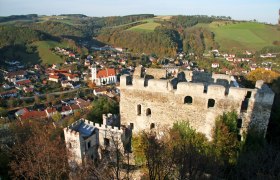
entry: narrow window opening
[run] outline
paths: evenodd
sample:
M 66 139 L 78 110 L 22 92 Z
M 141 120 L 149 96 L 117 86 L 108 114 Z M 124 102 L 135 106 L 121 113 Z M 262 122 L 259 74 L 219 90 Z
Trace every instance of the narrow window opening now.
M 150 129 L 154 129 L 155 128 L 155 124 L 153 122 L 152 124 L 151 122 Z
M 140 117 L 141 113 L 141 105 L 137 105 L 137 115 L 139 115 Z
M 88 150 L 91 146 L 91 141 L 89 141 L 88 144 Z
M 134 123 L 130 123 L 131 130 L 132 129 L 134 129 Z
M 109 146 L 110 142 L 108 138 L 104 138 L 104 144 L 105 146 Z
M 237 121 L 237 128 L 241 128 L 242 126 L 242 119 L 240 117 Z
M 151 116 L 151 109 L 149 107 L 146 111 L 146 116 Z
M 215 100 L 213 99 L 209 99 L 208 102 L 208 108 L 214 107 L 215 105 Z
M 204 87 L 203 93 L 207 94 L 205 93 L 207 93 L 207 88 L 208 88 L 205 84 Z
M 241 112 L 247 112 L 249 101 L 249 99 L 248 98 L 244 98 L 243 102 L 242 100 L 241 108 Z
M 242 137 L 239 133 L 237 136 L 238 141 L 241 141 L 242 139 Z
M 184 99 L 184 104 L 192 104 L 192 97 L 190 96 L 186 96 Z
M 247 99 L 251 98 L 252 91 L 251 93 L 251 91 L 247 91 L 247 93 L 245 97 L 245 98 L 249 98 Z

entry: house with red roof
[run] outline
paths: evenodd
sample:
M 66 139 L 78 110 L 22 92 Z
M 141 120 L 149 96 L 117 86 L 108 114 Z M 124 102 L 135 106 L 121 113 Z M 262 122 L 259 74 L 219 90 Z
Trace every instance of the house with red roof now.
M 32 82 L 28 79 L 24 79 L 24 80 L 17 81 L 16 80 L 15 85 L 19 87 L 22 86 L 30 85 L 31 83 Z
M 10 82 L 15 82 L 20 79 L 25 79 L 26 73 L 27 75 L 26 71 L 20 70 L 21 71 L 9 72 L 7 73 L 4 78 Z
M 98 86 L 104 85 L 115 84 L 117 82 L 117 78 L 115 69 L 113 68 L 107 68 L 100 70 L 97 72 L 96 66 L 92 66 L 91 68 L 92 76 L 92 82 L 93 82 Z
M 37 119 L 47 118 L 47 114 L 46 111 L 28 111 L 26 112 L 20 116 L 19 117 L 20 120 Z
M 47 80 L 51 81 L 58 82 L 60 77 L 56 75 L 49 75 L 49 79 Z
M 66 73 L 68 74 L 64 74 L 67 78 L 68 81 L 78 82 L 79 80 L 79 75 L 77 74 L 72 74 Z
M 56 108 L 51 107 L 47 107 L 49 108 L 45 109 L 45 111 L 47 115 L 47 117 L 52 117 L 56 112 L 57 114 L 57 112 Z
M 63 106 L 62 105 L 62 109 L 60 113 L 62 114 L 60 115 L 67 116 L 73 114 L 73 110 L 72 110 L 71 106 L 67 105 Z
M 18 95 L 18 91 L 15 89 L 7 91 L 5 91 L 0 93 L 0 98 L 15 97 Z

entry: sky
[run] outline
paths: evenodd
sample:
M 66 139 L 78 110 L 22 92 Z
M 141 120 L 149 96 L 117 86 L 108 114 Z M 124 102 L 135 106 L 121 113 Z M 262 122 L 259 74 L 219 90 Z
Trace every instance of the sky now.
M 207 15 L 226 16 L 230 16 L 234 19 L 239 20 L 251 20 L 255 19 L 260 22 L 276 24 L 278 21 L 279 16 L 280 0 L 140 0 L 66 0 L 0 0 L 0 16 L 16 15 L 29 14 L 48 15 L 71 14 L 84 14 L 88 16 L 120 16 L 134 14 L 142 14 L 146 13 L 158 15 Z

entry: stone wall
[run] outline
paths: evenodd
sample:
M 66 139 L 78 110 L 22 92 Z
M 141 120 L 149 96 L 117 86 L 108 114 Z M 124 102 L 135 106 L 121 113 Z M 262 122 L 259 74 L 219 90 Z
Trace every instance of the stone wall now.
M 120 86 L 121 91 L 120 106 L 121 124 L 129 124 L 133 123 L 134 131 L 140 131 L 144 129 L 157 128 L 171 127 L 175 121 L 189 121 L 190 125 L 198 131 L 203 133 L 209 138 L 211 138 L 212 130 L 214 126 L 216 117 L 226 112 L 235 110 L 242 122 L 241 131 L 247 131 L 248 127 L 254 125 L 265 132 L 266 130 L 274 97 L 273 92 L 269 89 L 261 87 L 261 89 L 250 89 L 233 87 L 229 88 L 222 85 L 213 84 L 217 79 L 226 78 L 227 83 L 225 85 L 229 85 L 230 78 L 217 75 L 211 78 L 207 77 L 204 73 L 204 79 L 212 79 L 214 80 L 210 83 L 179 82 L 177 85 L 177 89 L 174 89 L 169 80 L 161 80 L 153 79 L 149 80 L 147 86 L 144 86 L 144 78 L 133 78 L 133 85 L 127 85 L 126 81 L 127 77 L 122 75 Z M 244 111 L 244 100 L 247 102 L 246 108 Z M 191 77 L 191 73 L 187 73 L 187 78 Z M 214 106 L 210 108 L 211 104 L 214 100 Z

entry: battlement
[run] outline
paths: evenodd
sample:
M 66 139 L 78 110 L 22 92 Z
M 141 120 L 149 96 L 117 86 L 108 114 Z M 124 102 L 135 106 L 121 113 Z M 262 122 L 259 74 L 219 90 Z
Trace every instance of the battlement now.
M 231 76 L 220 74 L 215 74 L 186 71 L 182 71 L 178 72 L 177 76 L 172 79 L 157 78 L 153 75 L 147 73 L 151 72 L 147 69 L 145 75 L 143 68 L 138 68 L 133 77 L 125 75 L 120 77 L 120 88 L 121 92 L 120 107 L 121 120 L 123 124 L 129 124 L 134 127 L 135 131 L 139 131 L 150 128 L 170 127 L 174 122 L 183 120 L 188 121 L 193 128 L 200 132 L 204 133 L 207 137 L 211 137 L 212 128 L 214 127 L 217 116 L 221 115 L 225 112 L 233 111 L 237 111 L 240 133 L 245 132 L 251 127 L 255 125 L 264 133 L 266 130 L 274 98 L 274 93 L 270 88 L 261 81 L 256 82 L 255 88 L 240 88 L 235 79 Z
M 190 94 L 200 96 L 210 96 L 219 98 L 228 97 L 239 97 L 243 98 L 249 92 L 251 92 L 254 99 L 255 97 L 257 102 L 265 102 L 269 103 L 273 102 L 274 94 L 266 85 L 263 85 L 262 81 L 256 81 L 256 88 L 254 89 L 245 88 L 233 87 L 226 88 L 225 86 L 221 85 L 213 84 L 209 84 L 190 82 L 178 82 L 176 90 L 172 85 L 170 80 L 160 79 L 150 79 L 146 80 L 143 78 L 137 78 L 133 79 L 133 83 L 128 85 L 126 82 L 130 77 L 126 75 L 121 76 L 121 89 L 140 90 L 151 92 L 158 92 L 174 94 Z M 215 74 L 215 78 L 219 79 L 224 76 L 216 75 Z M 230 76 L 228 76 L 228 81 L 230 81 Z
M 75 130 L 77 126 L 79 126 L 83 121 L 86 124 L 90 125 L 99 129 L 106 130 L 104 129 L 109 130 L 122 132 L 123 131 L 120 127 L 116 127 L 109 125 L 102 124 L 96 123 L 93 122 L 86 119 L 81 118 L 81 119 L 78 120 L 73 123 L 67 127 L 63 129 L 68 133 L 70 133 L 74 135 L 79 135 L 79 132 Z

